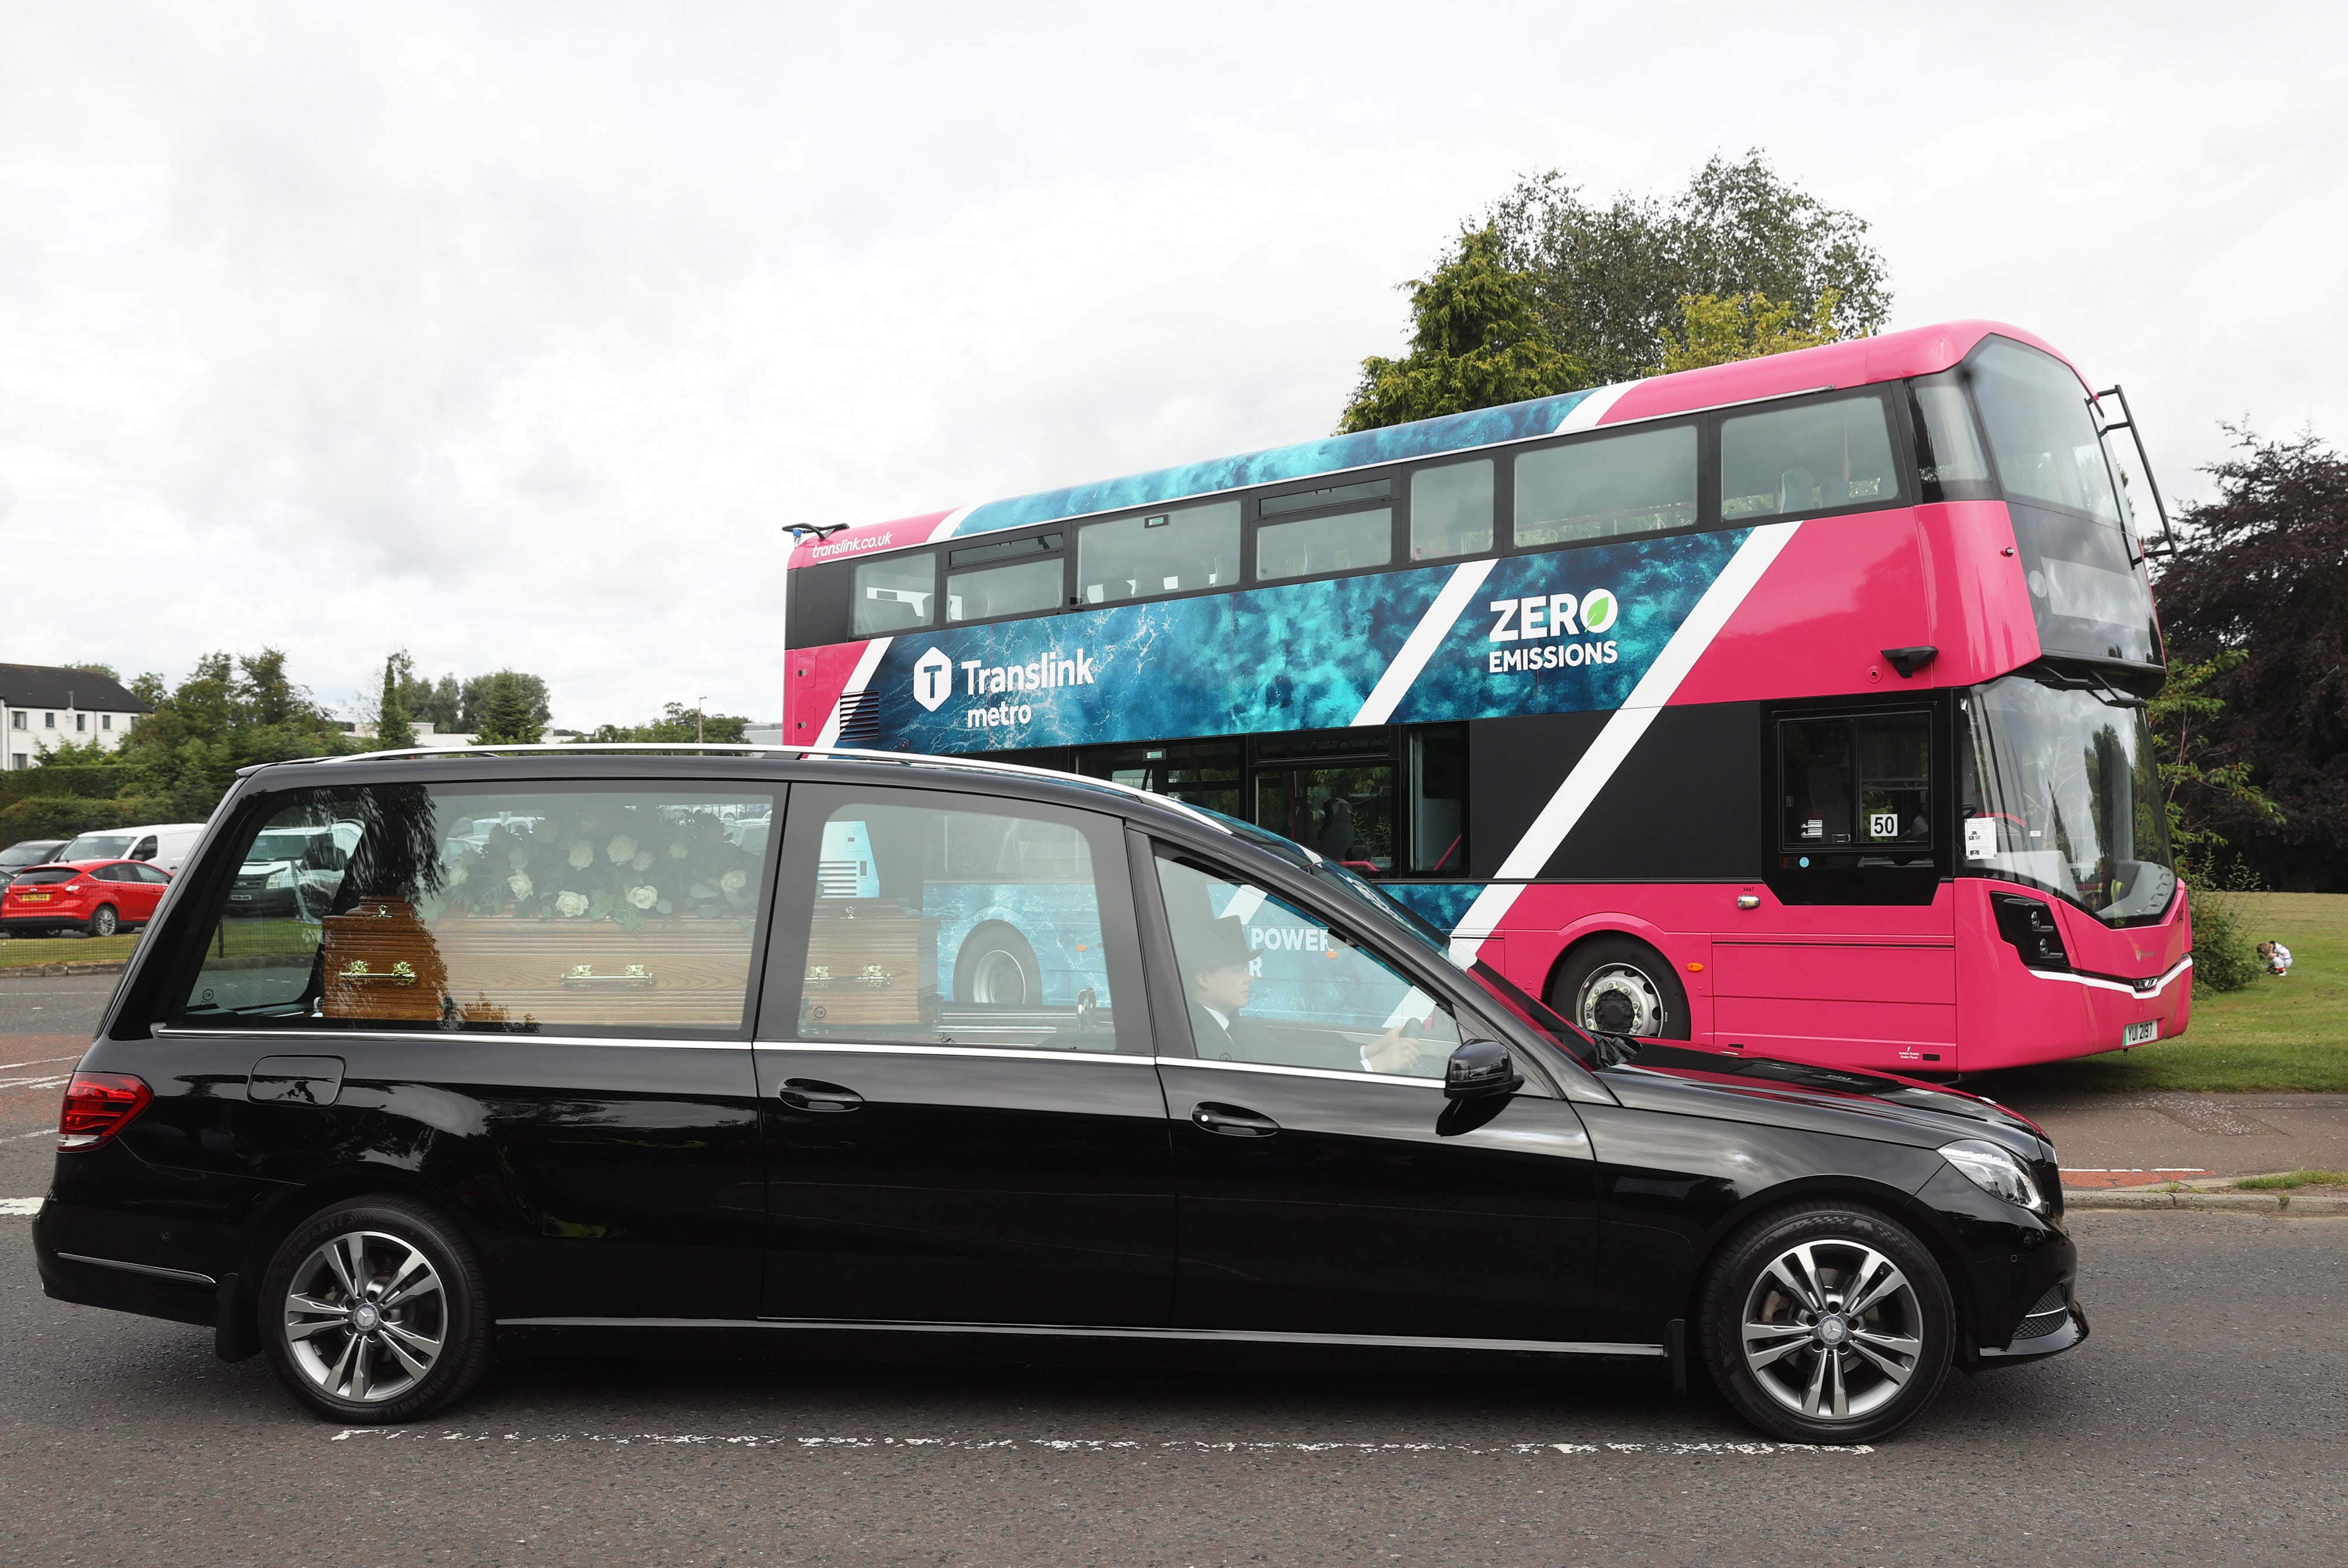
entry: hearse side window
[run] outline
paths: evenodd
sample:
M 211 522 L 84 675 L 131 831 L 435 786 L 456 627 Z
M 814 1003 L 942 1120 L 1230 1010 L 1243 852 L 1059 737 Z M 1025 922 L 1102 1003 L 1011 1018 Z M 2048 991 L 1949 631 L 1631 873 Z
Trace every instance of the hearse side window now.
M 1112 820 L 1038 804 L 934 791 L 803 785 L 794 791 L 778 911 L 778 973 L 798 980 L 771 986 L 763 1032 L 811 1041 L 844 1040 L 944 1047 L 956 1046 L 1148 1054 L 1122 830 Z M 777 1028 L 777 990 L 784 1016 Z
M 1161 852 L 1156 863 L 1165 913 L 1176 951 L 1177 975 L 1198 1056 L 1203 1059 L 1427 1078 L 1439 1078 L 1461 1037 L 1452 1014 L 1406 977 L 1318 917 L 1231 874 Z
M 1632 431 L 1521 455 L 1516 459 L 1513 542 L 1519 547 L 1550 545 L 1679 528 L 1694 524 L 1697 514 L 1697 431 L 1692 425 L 1661 429 Z
M 1893 447 L 1881 399 L 1869 393 L 1826 399 L 1724 418 L 1721 429 L 1721 514 L 1732 525 L 1743 520 L 1895 502 L 1900 490 Z
M 747 788 L 388 785 L 298 790 L 246 828 L 230 847 L 232 873 L 191 985 L 172 1022 L 191 1026 L 740 1036 L 744 1031 L 775 798 Z
M 1241 504 L 1235 500 L 1173 509 L 1085 526 L 1078 531 L 1078 595 L 1084 603 L 1096 604 L 1238 583 L 1241 556 Z
M 1416 470 L 1410 478 L 1410 559 L 1416 562 L 1488 552 L 1493 544 L 1495 463 L 1488 459 Z
M 851 630 L 857 637 L 872 637 L 933 624 L 937 567 L 932 554 L 922 553 L 858 563 L 854 573 Z
M 1862 853 L 1861 865 L 1884 855 L 1878 863 L 1891 864 L 1928 856 L 1931 844 L 1930 799 L 1931 717 L 1921 712 L 1789 719 L 1779 722 L 1781 851 Z

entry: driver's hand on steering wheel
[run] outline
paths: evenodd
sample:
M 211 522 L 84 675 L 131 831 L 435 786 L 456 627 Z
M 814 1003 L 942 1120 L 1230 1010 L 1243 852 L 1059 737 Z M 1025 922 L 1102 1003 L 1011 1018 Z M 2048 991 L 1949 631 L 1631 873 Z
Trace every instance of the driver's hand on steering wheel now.
M 1422 1059 L 1423 1052 L 1420 1040 L 1405 1036 L 1404 1030 L 1415 1026 L 1416 1020 L 1408 1020 L 1387 1030 L 1375 1044 L 1365 1048 L 1360 1055 L 1370 1070 L 1382 1073 L 1405 1074 L 1412 1072 Z

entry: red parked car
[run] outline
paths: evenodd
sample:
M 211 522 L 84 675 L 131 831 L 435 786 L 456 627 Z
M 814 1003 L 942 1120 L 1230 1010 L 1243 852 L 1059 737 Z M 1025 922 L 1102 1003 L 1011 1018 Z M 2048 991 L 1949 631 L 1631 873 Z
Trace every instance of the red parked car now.
M 97 937 L 148 923 L 170 881 L 168 874 L 146 862 L 103 859 L 33 867 L 15 874 L 0 896 L 0 929 L 20 935 L 75 927 Z

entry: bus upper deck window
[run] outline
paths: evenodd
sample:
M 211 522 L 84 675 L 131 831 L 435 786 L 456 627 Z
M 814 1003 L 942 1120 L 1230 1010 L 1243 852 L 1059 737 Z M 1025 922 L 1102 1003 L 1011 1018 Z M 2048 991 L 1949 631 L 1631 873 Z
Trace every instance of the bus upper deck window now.
M 1418 470 L 1410 477 L 1410 559 L 1416 561 L 1475 554 L 1490 551 L 1493 542 L 1494 462 L 1487 459 Z
M 1078 595 L 1085 603 L 1093 604 L 1237 584 L 1241 560 L 1241 504 L 1236 500 L 1169 510 L 1087 525 L 1078 531 Z
M 1062 560 L 1058 556 L 948 573 L 946 589 L 947 618 L 951 623 L 1050 611 L 1061 606 L 1063 577 Z
M 1391 560 L 1393 511 L 1390 506 L 1293 521 L 1260 524 L 1257 534 L 1257 579 L 1264 581 L 1337 573 L 1385 565 Z
M 1909 383 L 1915 430 L 1918 474 L 1922 500 L 1929 501 L 1993 498 L 1987 457 L 1962 386 L 1952 372 Z
M 852 634 L 859 637 L 884 635 L 906 629 L 931 625 L 934 618 L 935 562 L 932 554 L 922 554 L 861 562 L 856 568 L 853 583 Z
M 1882 402 L 1871 393 L 1821 400 L 1726 418 L 1721 427 L 1722 514 L 1725 521 L 1895 503 L 1900 488 Z
M 1518 546 L 1556 544 L 1684 527 L 1696 521 L 1697 431 L 1691 426 L 1632 431 L 1526 454 L 1517 459 L 1513 538 Z

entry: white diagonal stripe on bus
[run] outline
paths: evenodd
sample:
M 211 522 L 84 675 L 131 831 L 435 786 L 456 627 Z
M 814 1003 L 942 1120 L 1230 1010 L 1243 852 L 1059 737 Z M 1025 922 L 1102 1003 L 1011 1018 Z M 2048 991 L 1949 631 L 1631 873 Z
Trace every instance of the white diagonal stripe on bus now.
M 1570 434 L 1594 428 L 1622 395 L 1638 382 L 1625 382 L 1595 388 L 1569 410 L 1554 431 L 1555 435 Z
M 1354 727 L 1385 725 L 1475 594 L 1498 563 L 1494 558 L 1458 564 L 1350 723 Z
M 861 654 L 814 744 L 819 747 L 835 746 L 850 700 L 863 694 L 867 685 L 893 638 L 885 635 L 870 642 Z
M 972 506 L 963 506 L 947 514 L 933 529 L 928 542 L 934 543 L 953 536 L 960 525 L 975 508 Z
M 1499 879 L 1527 879 L 1539 874 L 1704 653 L 1800 526 L 1797 521 L 1756 526 L 1710 586 L 1622 704 L 1613 714 L 1497 871 Z M 1451 951 L 1461 963 L 1473 963 L 1478 950 L 1523 891 L 1523 881 L 1490 883 L 1481 890 L 1457 926 Z

